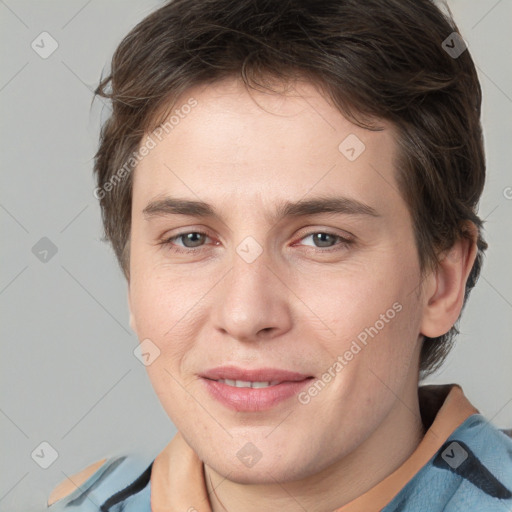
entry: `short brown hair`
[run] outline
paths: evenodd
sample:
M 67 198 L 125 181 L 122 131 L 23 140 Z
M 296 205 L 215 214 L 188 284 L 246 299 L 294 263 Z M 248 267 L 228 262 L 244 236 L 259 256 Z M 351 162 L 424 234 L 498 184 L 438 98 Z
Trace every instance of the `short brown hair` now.
M 472 222 L 478 229 L 478 254 L 466 285 L 464 304 L 479 275 L 486 244 L 481 234 L 482 222 L 477 215 L 477 206 L 485 182 L 485 161 L 480 120 L 481 90 L 474 64 L 467 49 L 458 55 L 448 52 L 442 41 L 449 41 L 449 47 L 464 44 L 449 13 L 445 13 L 430 0 L 210 0 L 172 0 L 141 21 L 122 41 L 113 56 L 109 75 L 100 81 L 96 94 L 111 101 L 112 114 L 102 127 L 100 145 L 95 157 L 95 170 L 106 238 L 111 242 L 125 276 L 129 279 L 129 242 L 131 223 L 132 171 L 136 166 L 133 156 L 145 135 L 164 121 L 178 98 L 192 86 L 211 83 L 225 78 L 238 77 L 248 87 L 272 90 L 270 76 L 286 84 L 301 77 L 319 86 L 332 100 L 342 113 L 361 126 L 377 130 L 370 120 L 386 119 L 396 127 L 399 156 L 397 164 L 397 183 L 411 213 L 422 274 L 436 266 L 440 252 L 450 248 L 460 237 L 468 237 L 467 222 Z M 454 325 L 449 332 L 437 338 L 424 338 L 419 369 L 426 375 L 440 366 L 452 345 L 457 329 Z

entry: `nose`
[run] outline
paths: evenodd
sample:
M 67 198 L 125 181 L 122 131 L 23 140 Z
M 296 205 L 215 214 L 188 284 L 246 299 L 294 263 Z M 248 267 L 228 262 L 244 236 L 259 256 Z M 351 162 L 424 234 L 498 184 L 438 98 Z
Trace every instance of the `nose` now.
M 223 333 L 241 342 L 248 342 L 273 339 L 287 332 L 292 326 L 292 316 L 290 306 L 290 300 L 293 294 L 286 284 L 286 280 L 280 275 L 276 265 L 271 260 L 264 252 L 253 261 L 249 263 L 237 254 L 234 255 L 232 268 L 216 288 L 215 305 L 213 306 L 212 319 L 215 328 Z

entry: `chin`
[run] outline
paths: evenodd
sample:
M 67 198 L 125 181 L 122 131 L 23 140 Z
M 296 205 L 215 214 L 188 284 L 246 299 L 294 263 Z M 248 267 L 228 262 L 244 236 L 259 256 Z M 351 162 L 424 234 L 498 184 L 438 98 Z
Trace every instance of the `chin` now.
M 247 485 L 263 485 L 274 484 L 277 482 L 283 483 L 300 479 L 305 475 L 296 474 L 295 471 L 298 469 L 295 464 L 288 463 L 289 467 L 278 468 L 270 461 L 265 465 L 260 461 L 257 467 L 248 468 L 237 464 L 235 468 L 232 463 L 220 464 L 216 464 L 209 466 L 217 473 L 235 483 Z
M 203 459 L 206 465 L 223 477 L 240 484 L 258 485 L 282 483 L 299 480 L 311 475 L 320 469 L 320 464 L 318 458 L 313 455 L 313 460 L 309 460 L 299 449 L 296 456 L 293 450 L 289 450 L 283 455 L 272 452 L 271 448 L 266 448 L 270 452 L 270 456 L 261 455 L 261 458 L 250 467 L 246 466 L 237 456 L 233 458 L 226 456 L 228 450 L 221 454 L 217 453 L 213 454 L 211 452 Z

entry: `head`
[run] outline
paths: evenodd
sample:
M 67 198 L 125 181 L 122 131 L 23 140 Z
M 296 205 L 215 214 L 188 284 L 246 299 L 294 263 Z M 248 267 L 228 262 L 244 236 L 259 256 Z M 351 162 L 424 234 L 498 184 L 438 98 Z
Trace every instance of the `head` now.
M 480 120 L 481 90 L 468 50 L 453 59 L 442 44 L 458 27 L 429 0 L 373 0 L 279 1 L 174 0 L 150 15 L 131 31 L 115 52 L 110 73 L 95 91 L 112 101 L 112 114 L 103 127 L 95 168 L 106 236 L 110 240 L 128 282 L 132 326 L 141 341 L 149 339 L 161 352 L 147 370 L 167 413 L 204 460 L 227 473 L 237 451 L 250 441 L 263 453 L 260 478 L 270 469 L 291 479 L 322 468 L 350 453 L 376 430 L 393 408 L 393 394 L 414 390 L 420 373 L 427 374 L 439 367 L 450 349 L 461 311 L 479 275 L 485 243 L 477 208 L 486 175 Z M 251 368 L 271 367 L 291 370 L 310 377 L 311 386 L 302 387 L 296 398 L 266 411 L 235 410 L 213 399 L 203 381 L 212 369 L 227 365 Z M 240 480 L 249 478 L 241 465 Z

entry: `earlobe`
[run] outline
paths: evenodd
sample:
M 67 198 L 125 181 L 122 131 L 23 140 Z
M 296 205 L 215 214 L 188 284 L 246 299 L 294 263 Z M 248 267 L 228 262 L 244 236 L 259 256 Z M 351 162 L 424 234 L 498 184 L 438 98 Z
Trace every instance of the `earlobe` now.
M 135 321 L 132 313 L 130 311 L 129 320 L 129 324 L 131 329 L 135 334 L 137 333 Z
M 135 319 L 132 310 L 131 300 L 130 291 L 128 287 L 127 299 L 128 298 L 129 318 L 129 325 L 132 331 L 137 335 L 137 331 Z
M 421 334 L 428 337 L 433 338 L 444 335 L 455 324 L 463 307 L 466 284 L 477 254 L 477 240 L 478 232 L 476 226 L 468 221 L 464 236 L 459 239 L 452 247 L 441 256 L 437 267 L 431 277 L 436 285 L 429 288 L 432 290 L 427 298 L 421 327 Z

